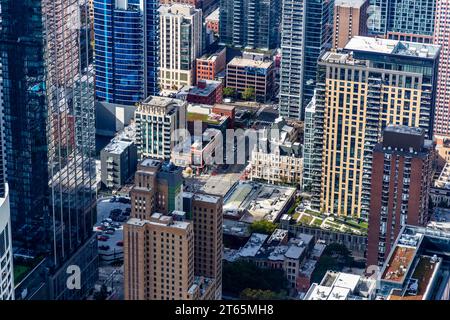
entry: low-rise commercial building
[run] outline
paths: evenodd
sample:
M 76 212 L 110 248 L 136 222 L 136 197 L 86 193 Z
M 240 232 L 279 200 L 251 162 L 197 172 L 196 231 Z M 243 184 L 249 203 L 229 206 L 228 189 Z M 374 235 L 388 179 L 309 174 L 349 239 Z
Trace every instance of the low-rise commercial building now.
M 226 73 L 226 87 L 234 89 L 237 93 L 241 94 L 249 90 L 254 91 L 254 95 L 253 100 L 256 100 L 265 102 L 269 100 L 273 97 L 274 93 L 275 72 L 274 63 L 272 60 L 257 61 L 255 60 L 241 57 L 237 57 L 228 62 Z
M 208 80 L 199 80 L 196 87 L 192 87 L 189 91 L 187 95 L 186 99 L 189 103 L 200 104 L 213 105 L 217 103 L 222 103 L 223 97 L 223 87 L 222 82 L 218 81 Z
M 291 187 L 277 186 L 250 181 L 241 181 L 233 186 L 224 198 L 224 205 L 223 209 L 225 219 L 238 220 L 249 223 L 256 221 L 266 220 L 272 222 L 278 221 L 281 216 L 288 211 L 294 202 L 296 189 Z
M 201 57 L 196 59 L 196 77 L 197 81 L 202 80 L 216 80 L 219 73 L 220 73 L 226 69 L 226 48 L 223 48 L 214 53 L 209 55 L 205 55 Z

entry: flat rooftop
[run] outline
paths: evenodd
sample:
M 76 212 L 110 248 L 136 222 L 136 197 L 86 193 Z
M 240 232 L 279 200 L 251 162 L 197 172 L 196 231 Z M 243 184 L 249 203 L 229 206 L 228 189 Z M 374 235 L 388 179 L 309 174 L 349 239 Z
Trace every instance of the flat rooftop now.
M 382 279 L 394 282 L 402 283 L 405 278 L 407 272 L 415 256 L 416 252 L 416 248 L 412 247 L 402 246 L 396 246 L 393 253 L 383 274 Z
M 440 46 L 436 45 L 388 39 L 359 36 L 355 36 L 349 41 L 345 47 L 345 50 L 353 51 L 361 51 L 403 56 L 409 56 L 423 58 L 436 58 L 440 50 Z
M 273 64 L 273 61 L 256 61 L 256 60 L 239 57 L 234 57 L 228 64 L 229 66 L 248 67 L 261 68 L 266 69 L 270 68 Z
M 237 218 L 244 222 L 251 223 L 254 221 L 267 220 L 273 222 L 279 219 L 284 212 L 289 202 L 295 194 L 295 188 L 258 183 L 258 182 L 247 181 L 235 184 L 224 200 L 223 212 L 225 216 L 231 216 Z
M 206 97 L 211 95 L 222 83 L 220 81 L 208 80 L 200 80 L 197 86 L 193 87 L 190 89 L 188 94 L 191 95 Z

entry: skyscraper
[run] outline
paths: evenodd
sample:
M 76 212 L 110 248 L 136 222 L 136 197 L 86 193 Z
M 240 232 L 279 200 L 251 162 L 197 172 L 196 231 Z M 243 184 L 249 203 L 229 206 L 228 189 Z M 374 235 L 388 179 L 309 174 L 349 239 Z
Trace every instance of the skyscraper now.
M 333 48 L 343 48 L 353 36 L 363 35 L 367 35 L 367 13 L 369 0 L 336 0 L 334 8 L 333 31 L 333 40 L 332 42 Z
M 442 46 L 439 65 L 437 94 L 436 101 L 436 109 L 434 131 L 435 135 L 441 135 L 450 136 L 450 17 L 450 0 L 438 0 L 436 7 L 435 29 L 434 38 L 434 44 Z
M 433 173 L 433 145 L 431 140 L 425 140 L 425 134 L 423 129 L 404 126 L 389 126 L 384 130 L 383 141 L 374 146 L 371 176 L 371 193 L 368 238 L 368 265 L 377 265 L 382 266 L 394 243 L 401 229 L 406 225 L 425 226 L 429 219 L 429 194 Z
M 284 0 L 282 4 L 281 50 L 282 54 L 280 77 L 280 92 L 279 96 L 280 104 L 280 115 L 286 118 L 304 119 L 304 110 L 312 98 L 316 84 L 317 66 L 318 59 L 321 53 L 330 48 L 332 44 L 332 33 L 334 0 Z
M 174 4 L 170 6 L 161 6 L 159 10 L 160 16 L 160 52 L 159 83 L 162 90 L 176 91 L 180 89 L 184 86 L 192 86 L 195 82 L 196 67 L 195 63 L 197 58 L 201 55 L 203 50 L 202 41 L 202 11 L 191 6 L 187 5 Z
M 190 208 L 183 208 L 190 216 L 192 220 L 194 228 L 194 275 L 214 279 L 216 287 L 213 299 L 220 300 L 222 295 L 222 269 L 223 233 L 222 210 L 223 202 L 222 197 L 208 194 L 198 193 L 191 196 L 192 200 Z
M 260 49 L 267 50 L 277 48 L 280 40 L 279 35 L 281 0 L 220 0 L 220 41 L 222 44 L 251 49 Z
M 90 66 L 92 55 L 90 40 L 89 6 L 87 0 L 39 1 L 13 1 L 3 0 L 1 4 L 1 25 L 0 46 L 3 70 L 2 82 L 5 122 L 6 158 L 11 208 L 11 215 L 14 246 L 26 250 L 29 256 L 46 258 L 50 279 L 49 299 L 68 299 L 84 297 L 93 286 L 97 278 L 97 244 L 92 232 L 92 227 L 96 220 L 95 201 L 95 165 L 94 160 L 95 142 L 94 95 L 93 71 Z M 69 265 L 77 265 L 81 271 L 81 289 L 72 290 L 66 286 L 67 275 L 66 270 Z
M 124 246 L 125 300 L 182 300 L 213 299 L 216 291 L 215 279 L 204 277 L 197 277 L 194 273 L 194 256 L 195 244 L 193 223 L 187 220 L 184 212 L 180 211 L 183 203 L 182 194 L 182 179 L 181 168 L 153 159 L 145 159 L 140 163 L 135 178 L 135 184 L 130 192 L 132 206 L 131 217 L 124 227 Z
M 369 215 L 370 187 L 370 176 L 372 161 L 372 152 L 375 145 L 381 137 L 382 131 L 389 124 L 396 124 L 422 128 L 429 139 L 432 133 L 434 97 L 436 91 L 437 65 L 441 48 L 434 45 L 355 36 L 346 46 L 346 52 L 326 52 L 319 63 L 318 85 L 316 99 L 315 130 L 315 160 L 318 167 L 314 166 L 313 205 L 316 209 L 334 214 L 359 217 L 367 219 Z
M 13 262 L 13 258 L 11 234 L 11 228 L 10 213 L 8 184 L 6 183 L 5 164 L 5 156 L 4 149 L 5 145 L 4 140 L 4 124 L 2 90 L 3 83 L 2 78 L 2 66 L 0 63 L 0 300 L 10 300 L 14 299 L 14 285 Z
M 434 18 L 435 14 L 436 0 L 369 0 L 371 8 L 369 21 L 368 25 L 370 33 L 377 35 L 381 35 L 391 39 L 431 43 L 434 30 Z
M 96 96 L 99 101 L 128 105 L 132 105 L 150 95 L 158 94 L 157 70 L 159 35 L 158 0 L 94 0 L 94 8 L 95 58 L 96 56 L 95 71 Z

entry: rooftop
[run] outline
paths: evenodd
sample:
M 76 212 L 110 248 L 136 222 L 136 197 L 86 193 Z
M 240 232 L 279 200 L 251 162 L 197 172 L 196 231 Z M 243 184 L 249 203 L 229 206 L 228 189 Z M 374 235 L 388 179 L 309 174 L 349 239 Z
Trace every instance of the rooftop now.
M 424 58 L 435 58 L 438 54 L 440 49 L 439 45 L 403 41 L 379 38 L 359 36 L 355 36 L 349 41 L 345 47 L 345 50 L 354 51 L 361 51 L 403 56 L 410 56 Z
M 367 0 L 336 0 L 335 2 L 335 6 L 344 7 L 359 8 L 367 2 L 369 1 Z
M 192 87 L 189 91 L 189 95 L 201 96 L 206 97 L 211 95 L 216 89 L 222 85 L 223 84 L 219 81 L 209 80 L 199 80 L 199 81 L 196 87 Z
M 229 66 L 250 67 L 267 69 L 271 67 L 273 65 L 273 61 L 257 61 L 240 57 L 234 57 L 228 64 Z
M 305 295 L 304 300 L 363 300 L 370 299 L 375 292 L 376 282 L 374 279 L 370 279 L 363 276 L 340 272 L 328 271 L 325 275 L 320 284 L 314 283 Z
M 237 218 L 244 222 L 251 223 L 254 221 L 267 220 L 273 222 L 277 220 L 285 210 L 295 193 L 295 188 L 281 186 L 277 186 L 250 181 L 241 181 L 232 187 L 224 199 L 224 204 L 223 208 L 224 214 Z

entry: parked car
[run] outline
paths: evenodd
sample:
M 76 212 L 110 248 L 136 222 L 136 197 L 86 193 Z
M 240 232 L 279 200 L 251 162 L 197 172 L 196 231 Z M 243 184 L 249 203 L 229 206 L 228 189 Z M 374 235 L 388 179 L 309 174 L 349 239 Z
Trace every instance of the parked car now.
M 108 230 L 104 231 L 106 234 L 113 235 L 115 233 L 115 229 L 106 229 Z
M 108 236 L 104 235 L 99 235 L 97 238 L 98 241 L 106 241 L 110 238 Z
M 105 251 L 110 249 L 110 246 L 106 245 L 102 245 L 98 247 L 100 251 L 101 250 L 104 250 Z
M 118 246 L 123 247 L 123 241 L 119 241 L 115 244 Z
M 106 227 L 102 225 L 99 226 L 95 228 L 99 231 L 102 231 L 106 230 Z
M 121 226 L 121 224 L 117 222 L 113 222 L 109 225 L 112 227 L 116 229 L 120 228 Z

